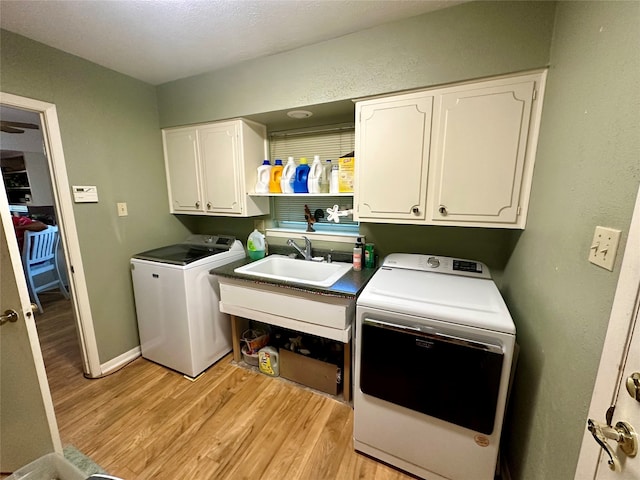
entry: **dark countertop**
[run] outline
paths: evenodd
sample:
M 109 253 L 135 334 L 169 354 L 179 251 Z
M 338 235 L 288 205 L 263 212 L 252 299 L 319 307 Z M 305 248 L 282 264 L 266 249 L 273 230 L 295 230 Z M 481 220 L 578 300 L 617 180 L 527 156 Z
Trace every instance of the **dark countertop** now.
M 230 278 L 246 280 L 256 284 L 266 284 L 282 286 L 288 288 L 299 291 L 338 296 L 348 298 L 356 298 L 376 271 L 378 268 L 364 268 L 360 271 L 350 270 L 334 284 L 329 287 L 320 287 L 264 278 L 259 278 L 234 272 L 236 268 L 243 266 L 254 261 L 247 257 L 247 258 L 230 263 L 210 270 L 210 274 Z

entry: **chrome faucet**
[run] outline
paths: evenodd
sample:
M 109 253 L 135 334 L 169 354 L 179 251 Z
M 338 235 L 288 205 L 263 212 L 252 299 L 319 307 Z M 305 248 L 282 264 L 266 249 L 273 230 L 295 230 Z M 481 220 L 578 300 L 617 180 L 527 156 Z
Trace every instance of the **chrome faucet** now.
M 294 248 L 303 256 L 305 260 L 312 260 L 311 251 L 312 244 L 310 240 L 305 236 L 301 236 L 305 241 L 305 247 L 304 251 L 297 245 L 293 239 L 288 239 L 286 244 Z

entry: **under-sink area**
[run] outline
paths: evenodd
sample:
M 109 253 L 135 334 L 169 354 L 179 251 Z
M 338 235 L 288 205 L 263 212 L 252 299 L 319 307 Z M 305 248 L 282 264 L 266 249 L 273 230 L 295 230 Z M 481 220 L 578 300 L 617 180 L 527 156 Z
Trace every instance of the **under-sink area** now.
M 264 258 L 235 269 L 236 273 L 257 277 L 321 287 L 328 287 L 332 285 L 348 272 L 352 267 L 350 263 L 332 262 L 333 263 L 303 260 L 281 255 L 270 255 Z
M 342 378 L 342 397 L 349 402 L 351 398 L 351 376 L 352 360 L 351 351 L 356 301 L 357 296 L 374 274 L 375 269 L 354 270 L 351 262 L 323 262 L 293 258 L 279 252 L 258 260 L 245 259 L 212 269 L 210 273 L 218 278 L 220 296 L 219 309 L 230 316 L 232 331 L 233 357 L 236 362 L 242 362 L 241 341 L 243 332 L 250 328 L 253 321 L 268 325 L 322 338 L 343 344 Z M 313 374 L 325 375 L 324 370 Z M 305 252 L 309 257 L 311 252 Z

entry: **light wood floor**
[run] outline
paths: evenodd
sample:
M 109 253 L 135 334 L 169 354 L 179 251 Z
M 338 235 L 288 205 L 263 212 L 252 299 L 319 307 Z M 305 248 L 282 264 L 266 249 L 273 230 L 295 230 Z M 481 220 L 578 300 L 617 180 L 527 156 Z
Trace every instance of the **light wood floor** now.
M 273 480 L 306 479 L 345 479 L 398 480 L 415 478 L 355 452 L 352 446 L 353 411 L 347 404 L 279 379 L 271 378 L 235 365 L 229 355 L 209 369 L 193 383 L 179 374 L 141 358 L 106 378 L 89 380 L 83 377 L 74 324 L 67 302 L 54 300 L 45 306 L 45 314 L 36 317 L 41 344 L 63 445 L 72 444 L 110 473 L 128 480 L 199 479 L 265 479 Z

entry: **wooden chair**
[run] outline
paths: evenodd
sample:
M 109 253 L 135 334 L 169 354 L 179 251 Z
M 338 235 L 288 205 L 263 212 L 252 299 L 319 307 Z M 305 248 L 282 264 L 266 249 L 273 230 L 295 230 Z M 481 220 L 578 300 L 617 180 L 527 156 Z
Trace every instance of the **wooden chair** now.
M 58 262 L 58 245 L 60 240 L 58 226 L 50 226 L 45 230 L 39 232 L 25 231 L 24 244 L 22 255 L 23 265 L 30 295 L 32 299 L 37 305 L 40 313 L 44 313 L 37 293 L 57 287 L 66 299 L 70 297 L 63 283 Z M 38 281 L 35 279 L 41 275 L 45 275 L 42 280 Z

